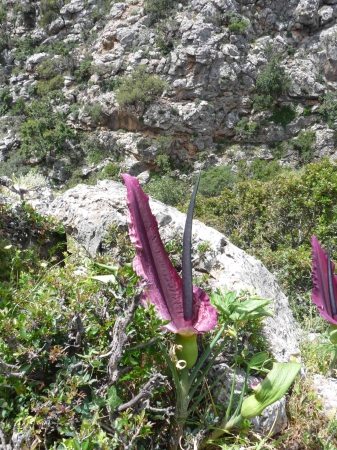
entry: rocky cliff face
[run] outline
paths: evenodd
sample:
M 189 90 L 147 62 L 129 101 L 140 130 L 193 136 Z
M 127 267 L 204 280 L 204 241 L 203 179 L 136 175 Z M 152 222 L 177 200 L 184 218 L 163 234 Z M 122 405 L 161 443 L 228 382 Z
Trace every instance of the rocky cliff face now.
M 86 177 L 99 162 L 117 161 L 134 175 L 155 167 L 156 156 L 161 153 L 168 153 L 177 165 L 188 162 L 196 168 L 200 159 L 219 164 L 236 164 L 240 159 L 257 157 L 269 160 L 279 157 L 281 164 L 295 166 L 301 157 L 303 137 L 310 141 L 311 158 L 335 157 L 335 135 L 333 130 L 337 101 L 334 96 L 337 70 L 336 35 L 337 0 L 250 1 L 246 0 L 193 0 L 180 3 L 170 1 L 171 11 L 160 11 L 157 18 L 150 6 L 165 4 L 152 0 L 104 1 L 60 0 L 23 1 L 5 0 L 1 7 L 1 54 L 0 93 L 1 107 L 0 168 L 8 172 L 14 164 L 14 156 L 21 148 L 20 164 L 43 167 L 46 174 L 56 182 L 63 183 L 76 168 L 83 168 L 78 177 Z M 40 102 L 49 99 L 49 114 L 58 114 L 66 128 L 57 145 L 53 141 L 49 147 L 36 150 L 30 139 L 45 133 L 62 133 L 52 122 L 43 129 L 23 124 L 38 118 L 26 108 L 33 100 Z M 160 92 L 147 88 L 147 101 L 133 100 L 124 102 L 118 95 L 126 75 L 132 75 L 141 65 L 148 75 L 164 81 Z

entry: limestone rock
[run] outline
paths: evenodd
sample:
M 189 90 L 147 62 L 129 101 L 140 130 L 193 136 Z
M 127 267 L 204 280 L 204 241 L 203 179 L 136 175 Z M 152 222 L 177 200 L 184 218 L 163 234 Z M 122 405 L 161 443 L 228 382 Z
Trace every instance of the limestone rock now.
M 334 378 L 327 378 L 322 375 L 317 374 L 313 376 L 313 381 L 318 397 L 322 398 L 323 407 L 327 415 L 331 418 L 337 419 L 337 380 Z
M 297 16 L 298 22 L 304 25 L 317 27 L 318 23 L 318 19 L 319 17 L 318 13 L 318 9 L 320 4 L 320 0 L 300 0 L 297 7 L 295 11 L 295 17 Z
M 200 263 L 200 258 L 196 257 L 195 262 L 195 271 L 201 274 L 207 272 L 210 276 L 210 285 L 214 288 L 225 285 L 232 289 L 240 290 L 249 287 L 254 287 L 260 297 L 273 299 L 274 317 L 266 319 L 264 323 L 264 333 L 270 345 L 270 349 L 278 361 L 288 361 L 291 355 L 299 355 L 296 327 L 286 298 L 279 288 L 274 276 L 269 273 L 262 263 L 230 243 L 225 236 L 213 229 L 206 226 L 198 221 L 194 221 L 193 230 L 193 243 L 194 255 L 198 255 L 198 245 L 207 243 L 211 249 L 206 260 Z M 109 224 L 115 223 L 126 229 L 126 189 L 120 182 L 102 181 L 96 186 L 79 185 L 56 198 L 50 208 L 50 214 L 62 222 L 67 232 L 86 248 L 88 252 L 93 258 L 99 250 L 102 239 Z M 151 208 L 158 222 L 162 238 L 165 242 L 176 238 L 182 235 L 185 222 L 185 215 L 173 208 L 151 198 L 150 202 Z

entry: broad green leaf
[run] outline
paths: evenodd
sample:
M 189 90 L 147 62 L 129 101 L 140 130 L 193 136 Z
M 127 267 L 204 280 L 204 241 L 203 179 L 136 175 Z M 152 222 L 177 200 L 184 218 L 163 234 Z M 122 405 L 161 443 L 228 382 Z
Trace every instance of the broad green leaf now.
M 260 352 L 252 357 L 248 363 L 249 369 L 252 370 L 257 370 L 259 371 L 270 358 L 268 352 Z
M 241 410 L 242 417 L 249 419 L 257 416 L 261 414 L 265 408 L 280 399 L 287 391 L 293 382 L 301 367 L 301 363 L 274 363 L 273 368 L 259 385 L 255 389 L 255 393 L 244 400 Z
M 96 266 L 110 271 L 114 273 L 117 273 L 118 271 L 118 266 L 116 266 L 104 264 L 99 263 L 95 262 L 95 264 Z
M 331 324 L 329 331 L 329 339 L 332 344 L 337 344 L 337 326 Z
M 102 282 L 105 283 L 116 283 L 116 278 L 115 276 L 111 274 L 112 275 L 104 275 L 92 276 L 91 278 Z

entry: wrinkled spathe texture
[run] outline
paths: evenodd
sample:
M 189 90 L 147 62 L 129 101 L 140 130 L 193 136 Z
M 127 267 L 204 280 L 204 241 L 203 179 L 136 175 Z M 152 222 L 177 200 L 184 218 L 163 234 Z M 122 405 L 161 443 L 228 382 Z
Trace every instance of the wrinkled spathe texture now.
M 332 309 L 337 307 L 337 276 L 333 274 L 335 265 L 332 261 L 328 262 L 328 256 L 321 246 L 316 237 L 312 235 L 312 245 L 313 269 L 312 271 L 314 288 L 312 292 L 312 300 L 317 305 L 319 313 L 332 324 L 337 325 L 337 316 Z M 331 274 L 331 296 L 329 290 L 329 269 Z
M 122 174 L 127 188 L 127 200 L 129 211 L 128 219 L 130 239 L 136 249 L 136 254 L 133 264 L 136 273 L 146 281 L 147 285 L 142 296 L 142 304 L 146 307 L 147 301 L 156 306 L 157 312 L 162 319 L 171 321 L 164 327 L 170 331 L 184 335 L 200 333 L 213 329 L 217 323 L 217 313 L 215 308 L 211 305 L 207 294 L 197 287 L 193 287 L 193 316 L 191 320 L 184 320 L 184 314 L 182 296 L 182 280 L 174 268 L 166 252 L 160 237 L 157 222 L 150 209 L 148 197 L 142 190 L 137 179 L 126 174 Z

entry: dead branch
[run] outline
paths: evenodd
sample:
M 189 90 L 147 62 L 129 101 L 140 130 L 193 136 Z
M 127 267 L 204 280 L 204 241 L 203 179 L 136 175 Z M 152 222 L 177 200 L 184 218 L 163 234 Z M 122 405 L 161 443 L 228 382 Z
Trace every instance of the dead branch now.
M 13 377 L 14 378 L 22 378 L 25 376 L 25 372 L 14 372 L 11 370 L 17 370 L 18 368 L 17 366 L 5 363 L 0 357 L 0 368 L 2 369 L 5 376 L 7 378 Z
M 154 373 L 143 387 L 141 388 L 139 393 L 129 401 L 115 408 L 114 412 L 121 412 L 126 410 L 129 408 L 133 407 L 138 403 L 139 403 L 141 399 L 145 397 L 148 399 L 151 397 L 155 389 L 165 382 L 166 378 L 165 376 L 159 373 Z
M 112 386 L 117 383 L 120 376 L 119 364 L 123 355 L 125 345 L 128 339 L 128 337 L 126 333 L 126 329 L 128 325 L 133 319 L 135 311 L 139 304 L 142 293 L 143 287 L 138 288 L 129 306 L 126 310 L 124 316 L 118 317 L 117 318 L 114 325 L 112 334 L 111 351 L 109 352 L 111 355 L 108 363 L 108 367 L 109 381 Z

